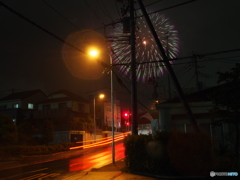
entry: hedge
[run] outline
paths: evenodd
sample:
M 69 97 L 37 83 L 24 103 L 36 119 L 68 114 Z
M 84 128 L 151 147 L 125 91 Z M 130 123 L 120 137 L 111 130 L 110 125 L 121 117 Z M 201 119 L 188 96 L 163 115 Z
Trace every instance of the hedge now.
M 51 154 L 55 153 L 70 150 L 68 149 L 74 145 L 71 143 L 59 143 L 61 144 L 50 145 L 46 145 L 28 146 L 15 145 L 10 146 L 6 146 L 0 147 L 0 155 L 3 159 L 3 156 L 12 157 L 24 156 L 39 155 L 44 155 Z
M 131 135 L 127 136 L 124 140 L 125 152 L 125 160 L 127 168 L 131 171 L 146 173 L 165 175 L 209 175 L 211 167 L 212 158 L 211 153 L 211 143 L 210 139 L 207 135 L 194 133 L 189 133 L 175 132 L 171 133 L 165 132 L 158 132 L 153 138 L 152 135 Z

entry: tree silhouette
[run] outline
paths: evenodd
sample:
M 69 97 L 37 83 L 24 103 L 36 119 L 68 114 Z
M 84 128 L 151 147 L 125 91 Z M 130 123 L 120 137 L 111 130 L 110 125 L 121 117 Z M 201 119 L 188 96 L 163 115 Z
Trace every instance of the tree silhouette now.
M 240 85 L 240 64 L 238 63 L 237 63 L 234 68 L 233 67 L 230 71 L 224 72 L 217 72 L 218 76 L 219 75 L 218 79 L 218 83 L 220 83 L 224 82 L 225 84 L 220 85 L 217 91 L 216 91 L 212 94 L 212 98 L 215 105 L 214 110 L 215 114 L 217 114 L 217 116 L 221 118 L 222 122 L 225 122 L 233 124 L 235 128 L 236 133 L 235 150 L 235 152 L 238 159 L 239 157 L 239 133 L 240 111 L 240 95 L 239 91 Z

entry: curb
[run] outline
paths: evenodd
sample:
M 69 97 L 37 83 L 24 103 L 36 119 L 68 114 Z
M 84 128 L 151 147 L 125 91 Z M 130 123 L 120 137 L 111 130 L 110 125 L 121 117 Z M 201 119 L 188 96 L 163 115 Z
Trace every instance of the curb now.
M 201 179 L 206 178 L 208 177 L 202 176 L 165 176 L 157 175 L 142 173 L 138 172 L 134 172 L 130 171 L 129 173 L 138 175 L 151 177 L 155 178 L 159 178 L 174 179 Z

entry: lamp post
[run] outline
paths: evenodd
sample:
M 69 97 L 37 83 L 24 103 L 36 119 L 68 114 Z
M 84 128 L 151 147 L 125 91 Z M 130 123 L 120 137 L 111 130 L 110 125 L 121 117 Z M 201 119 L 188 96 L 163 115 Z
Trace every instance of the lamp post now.
M 112 163 L 115 163 L 115 149 L 114 134 L 114 105 L 113 90 L 113 74 L 112 67 L 111 68 L 111 109 L 112 125 Z M 112 56 L 109 54 L 108 54 L 110 58 L 110 65 L 112 66 Z
M 114 136 L 114 104 L 113 89 L 113 74 L 112 67 L 110 67 L 111 85 L 111 110 L 112 126 L 112 163 L 115 163 L 115 151 Z M 98 51 L 96 50 L 91 50 L 89 53 L 89 55 L 94 57 L 98 56 Z M 110 60 L 110 66 L 114 65 L 113 64 L 112 60 L 112 56 L 108 53 Z M 95 101 L 94 102 L 95 104 Z
M 100 95 L 94 97 L 93 102 L 94 107 L 93 107 L 94 121 L 94 143 L 96 143 L 96 112 L 95 108 L 96 104 L 96 99 L 97 97 L 102 99 L 103 98 L 106 96 L 104 94 L 100 94 Z

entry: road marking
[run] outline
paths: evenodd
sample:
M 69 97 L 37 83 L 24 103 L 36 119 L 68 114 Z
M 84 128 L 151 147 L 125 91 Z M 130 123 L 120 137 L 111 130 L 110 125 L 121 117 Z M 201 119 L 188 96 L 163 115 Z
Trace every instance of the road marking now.
M 15 177 L 21 175 L 27 174 L 35 172 L 42 171 L 47 169 L 49 168 L 42 168 L 44 169 L 39 169 L 37 170 L 24 173 L 12 176 L 6 178 L 0 179 L 3 180 Z
M 19 179 L 22 180 L 30 180 L 38 178 L 47 174 L 48 173 L 39 173 L 41 174 L 36 174 L 25 178 Z
M 38 178 L 38 180 L 42 180 L 43 178 L 50 177 L 54 177 L 60 175 L 60 173 L 51 173 L 53 174 L 49 174 L 44 176 L 40 178 Z

